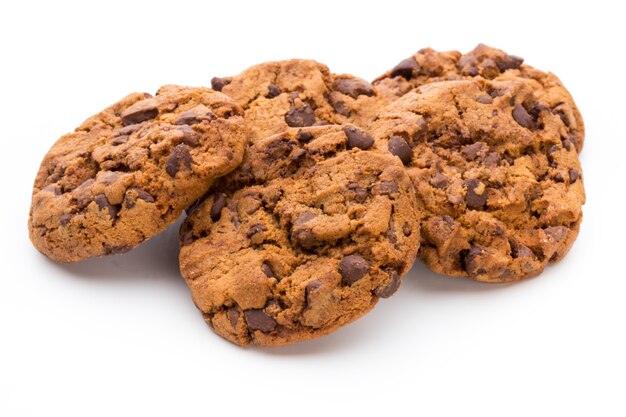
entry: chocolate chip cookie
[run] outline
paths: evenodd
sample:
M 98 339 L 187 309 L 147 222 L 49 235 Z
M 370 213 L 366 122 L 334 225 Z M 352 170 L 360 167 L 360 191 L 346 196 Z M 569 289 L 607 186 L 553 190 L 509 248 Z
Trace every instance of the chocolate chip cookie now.
M 523 79 L 534 91 L 535 96 L 555 114 L 559 116 L 567 128 L 569 140 L 580 153 L 584 138 L 584 125 L 582 117 L 572 97 L 557 77 L 551 73 L 546 73 L 524 64 L 522 58 L 508 54 L 504 51 L 481 44 L 466 55 L 456 51 L 438 52 L 430 48 L 422 49 L 412 56 L 404 60 L 371 83 L 383 96 L 389 94 L 401 96 L 421 85 L 433 82 L 474 78 L 482 78 L 492 80 L 504 80 Z M 381 102 L 391 102 L 393 98 L 381 98 Z
M 340 75 L 332 74 L 325 65 L 309 60 L 292 59 L 292 60 L 264 63 L 249 68 L 237 76 L 212 79 L 212 87 L 228 95 L 244 108 L 246 122 L 252 142 L 280 133 L 291 127 L 303 127 L 317 125 L 350 123 L 363 127 L 369 123 L 380 107 L 395 99 L 393 94 L 380 94 L 377 89 L 365 80 L 346 74 Z
M 401 276 L 411 267 L 419 246 L 419 210 L 412 184 L 401 163 L 392 155 L 371 150 L 375 139 L 369 134 L 353 125 L 289 128 L 283 133 L 257 141 L 250 147 L 240 168 L 215 186 L 211 192 L 189 209 L 189 216 L 181 228 L 180 269 L 190 288 L 194 302 L 217 333 L 235 344 L 283 345 L 327 334 L 355 320 L 373 308 L 378 299 L 391 296 L 400 285 Z
M 422 239 L 419 255 L 433 271 L 452 276 L 468 276 L 476 280 L 490 282 L 514 281 L 538 275 L 548 263 L 557 261 L 565 255 L 576 238 L 582 218 L 581 206 L 586 201 L 577 149 L 571 139 L 571 127 L 558 112 L 554 112 L 546 97 L 522 80 L 490 81 L 477 79 L 426 84 L 405 95 L 382 111 L 370 128 L 378 148 L 390 152 L 403 162 L 415 186 L 419 207 L 425 215 L 421 225 Z
M 62 136 L 52 147 L 42 162 L 34 184 L 29 223 L 30 238 L 37 249 L 57 262 L 73 262 L 96 256 L 125 252 L 161 231 L 178 218 L 184 208 L 205 193 L 215 179 L 233 170 L 242 161 L 246 138 L 241 108 L 225 95 L 206 88 L 167 86 L 160 89 L 154 97 L 148 94 L 132 94 L 87 120 L 72 133 Z

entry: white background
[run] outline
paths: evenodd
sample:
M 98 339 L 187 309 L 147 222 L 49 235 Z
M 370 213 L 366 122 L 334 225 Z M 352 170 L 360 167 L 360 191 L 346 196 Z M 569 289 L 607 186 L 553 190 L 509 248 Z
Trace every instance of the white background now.
M 624 12 L 601 2 L 510 2 L 361 2 L 350 5 L 339 2 L 187 2 L 175 0 L 165 3 L 30 1 L 4 1 L 0 7 L 0 196 L 0 416 L 247 415 L 295 416 L 304 415 L 543 416 L 626 416 L 626 247 L 624 170 L 626 166 Z M 46 260 L 29 244 L 26 225 L 32 182 L 42 157 L 55 140 L 89 116 L 134 90 L 154 92 L 161 84 L 208 85 L 212 75 L 229 76 L 262 61 L 300 57 L 318 59 L 337 73 L 348 72 L 370 80 L 422 47 L 468 51 L 481 41 L 525 58 L 528 64 L 557 74 L 574 95 L 588 127 L 582 160 L 588 200 L 580 236 L 567 258 L 537 278 L 514 285 L 490 285 L 437 276 L 417 264 L 393 298 L 381 301 L 372 314 L 326 338 L 278 349 L 241 349 L 212 334 L 195 308 L 177 268 L 176 227 L 128 254 L 63 267 Z

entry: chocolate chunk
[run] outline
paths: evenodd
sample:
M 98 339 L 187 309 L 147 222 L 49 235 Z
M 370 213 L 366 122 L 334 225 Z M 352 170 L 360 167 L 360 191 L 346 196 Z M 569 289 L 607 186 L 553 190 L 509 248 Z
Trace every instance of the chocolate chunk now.
M 493 102 L 493 98 L 491 96 L 487 95 L 480 95 L 476 100 L 478 103 L 483 104 L 490 104 Z
M 413 56 L 402 61 L 395 66 L 391 71 L 391 77 L 401 76 L 408 80 L 409 80 L 413 77 L 414 71 L 417 72 L 419 71 L 419 66 Z
M 155 118 L 158 114 L 158 101 L 153 98 L 149 98 L 135 103 L 126 109 L 121 115 L 122 122 L 124 126 L 136 124 Z
M 311 296 L 311 294 L 323 286 L 322 282 L 318 280 L 313 280 L 308 283 L 305 288 L 305 295 L 306 305 L 307 309 L 312 303 Z
M 294 226 L 300 226 L 304 224 L 317 217 L 318 216 L 314 213 L 310 211 L 302 211 L 298 216 L 294 223 Z
M 421 117 L 417 119 L 416 124 L 416 128 L 417 126 L 415 133 L 413 133 L 412 138 L 414 142 L 418 142 L 422 140 L 425 136 L 428 130 L 427 128 L 428 126 L 425 120 Z
M 437 173 L 430 179 L 430 183 L 433 187 L 441 189 L 445 188 L 448 184 L 448 180 L 446 176 L 440 173 Z
M 516 240 L 512 238 L 509 238 L 509 243 L 511 247 L 511 255 L 513 259 L 522 258 L 528 258 L 535 257 L 531 249 Z
M 71 220 L 74 216 L 73 214 L 63 214 L 59 219 L 61 227 L 62 226 L 66 226 Z
M 394 227 L 393 217 L 391 216 L 389 220 L 387 232 L 386 231 L 385 235 L 390 242 L 395 245 L 397 243 L 397 239 L 395 231 L 395 225 Z
M 111 140 L 111 144 L 114 146 L 117 146 L 126 143 L 129 139 L 129 135 L 120 135 L 122 136 L 117 136 L 112 138 Z
M 193 237 L 193 233 L 191 231 L 187 231 L 182 234 L 181 242 L 183 246 L 189 245 L 190 244 L 194 241 Z
M 350 108 L 347 107 L 340 94 L 333 91 L 328 97 L 328 102 L 333 108 L 336 113 L 348 117 L 351 113 Z
M 219 77 L 213 77 L 211 80 L 211 86 L 213 90 L 217 91 L 221 91 L 224 87 L 232 82 L 232 78 L 228 77 L 221 78 Z
M 487 199 L 487 194 L 486 189 L 483 187 L 482 193 L 476 190 L 483 185 L 480 180 L 474 179 L 469 179 L 464 181 L 464 183 L 467 187 L 467 190 L 465 200 L 468 207 L 472 209 L 481 209 L 485 206 Z
M 183 132 L 182 143 L 192 147 L 198 146 L 200 138 L 200 133 L 197 132 L 189 126 L 183 125 L 177 128 Z
M 166 160 L 165 165 L 165 169 L 169 176 L 175 177 L 177 173 L 181 168 L 183 166 L 190 170 L 192 162 L 192 157 L 187 147 L 183 144 L 178 144 L 173 150 Z
M 396 183 L 392 181 L 385 181 L 380 183 L 379 189 L 379 193 L 383 195 L 388 195 L 397 194 L 399 191 L 398 187 Z
M 388 149 L 391 154 L 398 156 L 405 165 L 409 164 L 412 158 L 412 151 L 409 145 L 403 137 L 394 135 L 389 140 L 388 145 Z
M 216 222 L 220 218 L 222 209 L 226 206 L 226 199 L 224 193 L 216 192 L 214 196 L 213 204 L 210 211 L 210 216 L 212 221 Z
M 240 313 L 236 307 L 232 307 L 228 309 L 226 313 L 227 317 L 231 324 L 233 328 L 236 328 L 240 314 Z
M 244 316 L 248 326 L 252 330 L 259 330 L 265 333 L 270 332 L 275 329 L 276 325 L 277 325 L 276 321 L 262 310 L 260 309 L 253 309 L 244 311 Z
M 481 150 L 488 146 L 483 142 L 476 142 L 472 144 L 465 146 L 461 149 L 461 153 L 466 159 L 471 161 L 477 158 L 478 155 Z
M 523 127 L 530 129 L 534 127 L 534 122 L 532 117 L 524 107 L 520 103 L 513 108 L 512 115 L 516 122 Z
M 369 194 L 367 189 L 363 187 L 356 183 L 351 183 L 346 187 L 350 190 L 354 191 L 355 195 L 355 201 L 359 202 L 360 203 L 364 202 L 367 198 L 368 194 Z
M 575 183 L 579 177 L 579 172 L 575 170 L 569 170 L 568 174 L 570 183 L 571 184 Z
M 300 109 L 292 105 L 291 109 L 287 113 L 285 116 L 285 120 L 288 126 L 293 127 L 303 127 L 310 126 L 315 124 L 316 120 L 315 114 L 312 107 L 307 103 L 303 103 Z
M 549 227 L 545 229 L 544 228 L 544 233 L 554 242 L 558 242 L 565 238 L 566 237 L 568 233 L 568 229 L 566 227 L 562 226 L 552 226 L 554 227 Z
M 343 78 L 341 78 L 334 81 L 332 85 L 332 89 L 356 99 L 359 95 L 363 95 L 370 96 L 374 95 L 374 90 L 371 85 L 367 82 L 363 80 Z
M 124 200 L 125 206 L 129 209 L 135 206 L 137 200 L 140 199 L 146 202 L 154 202 L 155 198 L 147 192 L 139 188 L 134 187 L 130 187 L 127 191 Z M 136 197 L 130 195 L 133 194 L 128 192 L 132 190 L 136 193 Z
M 274 84 L 270 83 L 269 85 L 268 83 L 268 92 L 266 95 L 267 98 L 274 98 L 281 94 L 281 90 Z
M 484 251 L 480 248 L 476 246 L 472 246 L 468 251 L 463 251 L 461 254 L 461 261 L 462 265 L 465 270 L 470 276 L 474 276 L 483 274 L 487 271 L 481 266 L 481 258 Z
M 174 122 L 174 125 L 192 125 L 200 123 L 204 121 L 210 121 L 216 119 L 216 115 L 207 107 L 203 105 L 198 105 L 194 107 L 181 113 Z
M 492 168 L 497 166 L 500 160 L 500 155 L 496 152 L 492 152 L 487 155 L 487 156 L 484 161 L 484 165 L 488 167 Z
M 255 224 L 247 231 L 246 235 L 249 239 L 250 238 L 256 234 L 267 230 L 267 229 L 264 225 L 260 224 Z
M 374 143 L 374 138 L 368 133 L 354 126 L 343 126 L 343 130 L 346 135 L 348 139 L 348 149 L 351 149 L 355 147 L 364 150 L 370 149 Z
M 106 253 L 114 255 L 119 254 L 123 254 L 129 252 L 132 248 L 128 246 L 114 246 L 106 249 Z
M 100 210 L 106 208 L 108 212 L 110 217 L 113 219 L 115 219 L 118 212 L 118 208 L 111 204 L 110 203 L 104 194 L 100 194 L 95 197 L 93 201 L 97 204 Z
M 261 268 L 262 272 L 269 278 L 275 277 L 275 275 L 274 271 L 272 267 L 269 263 L 265 262 L 263 264 L 262 262 Z
M 412 232 L 411 229 L 410 225 L 406 222 L 404 222 L 402 228 L 403 234 L 408 237 L 409 236 L 410 236 Z
M 467 54 L 462 56 L 458 61 L 457 65 L 461 71 L 463 75 L 475 76 L 478 75 L 477 65 L 477 61 L 476 57 L 472 55 Z
M 312 133 L 305 131 L 302 130 L 298 130 L 296 138 L 299 142 L 304 143 L 308 143 L 311 139 L 312 141 L 313 137 Z
M 400 275 L 393 269 L 390 273 L 390 282 L 386 287 L 378 288 L 375 292 L 376 295 L 381 298 L 387 298 L 394 294 L 398 289 L 401 283 Z
M 116 136 L 130 135 L 135 132 L 145 124 L 143 123 L 135 123 L 137 124 L 132 124 L 121 128 L 115 133 L 115 137 Z
M 499 70 L 503 72 L 509 69 L 516 69 L 520 67 L 524 60 L 523 58 L 513 55 L 507 55 L 503 57 L 499 57 L 496 61 Z
M 301 230 L 297 230 L 292 232 L 292 238 L 296 244 L 306 249 L 312 248 L 318 245 L 319 243 L 314 235 L 311 230 L 303 229 Z
M 342 283 L 345 285 L 351 285 L 365 276 L 370 270 L 370 265 L 364 258 L 358 255 L 349 255 L 342 259 L 339 264 L 339 272 L 342 278 Z

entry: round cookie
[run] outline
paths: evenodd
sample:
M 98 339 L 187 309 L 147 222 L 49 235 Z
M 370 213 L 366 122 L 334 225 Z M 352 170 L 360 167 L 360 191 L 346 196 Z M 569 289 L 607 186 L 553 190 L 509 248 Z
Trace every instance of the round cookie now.
M 419 222 L 417 202 L 411 182 L 400 162 L 389 154 L 370 150 L 374 138 L 355 127 L 331 125 L 296 129 L 258 141 L 247 152 L 244 165 L 191 208 L 181 229 L 180 269 L 190 288 L 193 300 L 210 326 L 221 336 L 234 343 L 273 346 L 288 344 L 327 334 L 355 320 L 373 308 L 379 298 L 389 297 L 398 289 L 402 275 L 413 265 L 419 245 Z
M 269 62 L 253 66 L 234 77 L 213 78 L 211 82 L 214 89 L 228 95 L 244 108 L 246 122 L 252 142 L 280 133 L 291 127 L 303 127 L 317 125 L 351 123 L 361 127 L 366 127 L 380 108 L 396 98 L 391 94 L 380 94 L 377 89 L 365 80 L 346 74 L 340 75 L 332 74 L 325 65 L 311 60 L 294 59 L 285 61 Z
M 555 75 L 538 70 L 523 63 L 523 58 L 508 54 L 501 50 L 481 44 L 469 53 L 463 54 L 457 51 L 439 52 L 429 48 L 422 49 L 379 77 L 372 83 L 382 95 L 390 94 L 397 97 L 403 95 L 417 87 L 432 82 L 477 78 L 493 80 L 508 80 L 523 79 L 534 91 L 535 96 L 555 114 L 559 116 L 567 127 L 569 139 L 580 153 L 584 139 L 584 125 L 582 117 L 571 95 Z M 391 102 L 394 98 L 381 98 L 381 102 Z
M 183 209 L 205 193 L 215 179 L 233 170 L 242 161 L 246 139 L 241 108 L 225 95 L 206 88 L 164 86 L 153 96 L 140 93 L 131 94 L 87 120 L 74 131 L 61 137 L 52 147 L 43 160 L 35 181 L 29 220 L 30 239 L 40 252 L 57 262 L 74 262 L 96 256 L 125 252 L 163 230 L 178 218 Z
M 539 274 L 548 263 L 557 261 L 567 253 L 578 233 L 585 196 L 578 154 L 570 138 L 570 132 L 560 116 L 551 110 L 528 84 L 521 81 L 491 81 L 476 79 L 426 84 L 405 95 L 382 111 L 371 127 L 378 148 L 396 155 L 404 164 L 414 184 L 420 209 L 425 214 L 421 226 L 422 240 L 419 255 L 433 271 L 452 276 L 468 276 L 478 281 L 503 282 L 520 280 Z

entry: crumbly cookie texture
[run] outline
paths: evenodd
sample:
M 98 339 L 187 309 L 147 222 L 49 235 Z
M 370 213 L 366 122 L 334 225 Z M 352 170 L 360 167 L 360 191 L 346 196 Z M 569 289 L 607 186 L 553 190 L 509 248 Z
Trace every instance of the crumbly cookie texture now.
M 557 261 L 565 255 L 576 238 L 582 218 L 581 208 L 585 200 L 582 173 L 577 153 L 568 124 L 544 101 L 545 97 L 522 80 L 492 81 L 476 79 L 427 84 L 405 95 L 382 111 L 371 127 L 378 148 L 396 155 L 404 164 L 414 184 L 420 209 L 425 215 L 421 226 L 422 240 L 419 256 L 433 271 L 452 276 L 468 276 L 476 280 L 490 282 L 514 281 L 538 275 L 548 263 Z
M 368 133 L 352 125 L 338 126 L 333 125 L 289 130 L 254 143 L 247 152 L 243 165 L 189 209 L 189 216 L 181 227 L 180 269 L 190 288 L 193 299 L 206 321 L 219 335 L 239 345 L 250 344 L 272 346 L 288 344 L 327 334 L 355 320 L 373 308 L 379 298 L 389 297 L 398 289 L 402 275 L 413 265 L 419 245 L 419 208 L 411 182 L 400 162 L 394 156 L 372 150 L 374 140 Z
M 580 153 L 584 139 L 584 125 L 582 117 L 571 95 L 555 75 L 538 70 L 523 63 L 523 58 L 508 54 L 501 50 L 481 44 L 465 55 L 455 51 L 439 52 L 429 48 L 422 49 L 373 81 L 373 85 L 383 96 L 389 94 L 399 97 L 419 86 L 433 82 L 477 78 L 492 80 L 508 80 L 523 79 L 534 91 L 535 97 L 562 119 L 567 128 L 568 139 Z M 380 98 L 380 102 L 392 102 L 394 97 Z
M 211 87 L 228 95 L 244 108 L 247 127 L 252 142 L 280 133 L 291 127 L 304 127 L 316 125 L 350 123 L 363 127 L 367 125 L 375 115 L 379 108 L 398 98 L 390 93 L 382 94 L 367 81 L 347 74 L 338 75 L 331 73 L 325 65 L 311 60 L 294 59 L 285 61 L 269 62 L 254 66 L 233 77 L 213 78 Z
M 74 262 L 92 257 L 125 252 L 161 231 L 178 218 L 183 209 L 205 193 L 215 179 L 233 170 L 242 161 L 246 139 L 242 108 L 226 96 L 207 88 L 164 86 L 153 96 L 141 93 L 131 94 L 103 111 L 88 119 L 73 132 L 63 136 L 54 144 L 42 162 L 34 184 L 29 221 L 30 239 L 40 252 L 57 262 Z

